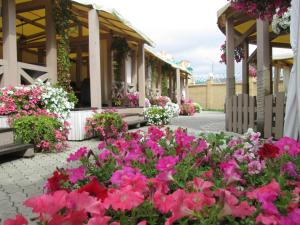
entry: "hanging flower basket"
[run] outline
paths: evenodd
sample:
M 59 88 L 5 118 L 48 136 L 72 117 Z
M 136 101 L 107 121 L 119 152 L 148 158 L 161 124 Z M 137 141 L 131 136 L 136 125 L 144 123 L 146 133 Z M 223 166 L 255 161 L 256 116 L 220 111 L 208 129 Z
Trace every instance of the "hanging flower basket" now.
M 276 34 L 288 33 L 290 32 L 291 18 L 291 8 L 288 8 L 288 9 L 284 14 L 280 15 L 277 14 L 273 16 L 272 27 L 273 32 Z
M 267 19 L 271 21 L 274 15 L 276 14 L 281 15 L 287 11 L 291 4 L 291 0 L 228 0 L 232 5 L 235 9 L 244 11 L 250 15 L 256 17 L 256 18 Z
M 234 58 L 237 63 L 241 62 L 244 58 L 244 51 L 242 47 L 241 46 L 237 46 L 239 47 L 235 48 L 234 53 Z M 224 64 L 228 63 L 226 61 L 226 40 L 223 45 L 222 44 L 220 49 L 222 53 L 221 52 L 221 56 L 220 63 L 224 63 Z

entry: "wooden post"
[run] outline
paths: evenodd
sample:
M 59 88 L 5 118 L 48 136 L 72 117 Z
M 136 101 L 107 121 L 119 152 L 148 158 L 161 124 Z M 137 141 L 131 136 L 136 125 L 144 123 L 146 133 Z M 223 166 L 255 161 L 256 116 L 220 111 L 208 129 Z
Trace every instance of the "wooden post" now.
M 16 5 L 14 0 L 3 0 L 3 13 L 2 17 L 3 29 L 3 50 L 4 70 L 4 74 L 2 80 L 1 85 L 6 86 L 10 85 L 14 86 L 16 85 L 20 85 L 21 81 L 21 78 L 18 72 L 17 51 L 17 47 L 16 24 Z
M 180 80 L 181 82 L 180 75 L 180 69 L 177 68 L 176 71 L 176 96 L 177 104 L 181 104 L 181 84 Z
M 90 80 L 91 102 L 91 107 L 96 107 L 101 108 L 102 106 L 101 85 L 101 81 L 100 52 L 100 34 L 99 21 L 98 14 L 96 10 L 97 9 L 92 9 L 88 12 L 88 16 L 89 38 L 89 62 Z
M 138 48 L 137 64 L 138 70 L 138 78 L 139 96 L 139 105 L 140 107 L 144 107 L 145 105 L 145 90 L 146 92 L 145 83 L 145 56 L 144 47 L 144 43 L 139 43 Z
M 264 130 L 265 110 L 265 96 L 272 93 L 271 81 L 270 60 L 270 49 L 269 26 L 269 22 L 257 19 L 257 130 L 261 132 L 265 131 Z
M 227 92 L 226 97 L 232 97 L 234 94 L 235 96 L 235 70 L 234 51 L 235 46 L 234 39 L 234 27 L 233 23 L 231 19 L 227 19 L 226 22 L 226 61 L 227 65 L 226 70 L 227 77 L 226 82 Z
M 112 70 L 113 72 L 112 63 L 113 60 L 111 47 L 112 39 L 112 38 L 111 35 L 107 41 L 107 74 L 107 90 L 108 102 L 109 106 L 112 106 L 112 89 L 113 81 Z
M 137 51 L 133 51 L 132 64 L 132 82 L 136 90 L 137 90 L 137 84 L 138 76 L 137 61 Z
M 159 90 L 159 93 L 157 94 L 161 95 L 162 91 L 161 89 L 162 87 L 162 82 L 163 76 L 162 71 L 162 67 L 161 63 L 158 63 L 157 67 L 158 66 L 157 70 L 158 76 L 156 88 Z
M 245 94 L 249 94 L 249 66 L 248 62 L 249 54 L 249 45 L 247 41 L 245 41 L 243 45 L 244 53 L 244 58 L 242 64 L 242 93 Z
M 45 8 L 46 12 L 46 24 L 47 28 L 46 29 L 46 65 L 48 69 L 49 73 L 49 80 L 52 84 L 57 82 L 57 50 L 56 35 L 56 31 L 53 14 L 53 9 L 52 2 L 51 0 L 47 0 L 46 3 Z
M 189 93 L 188 80 L 188 74 L 185 79 L 185 91 L 186 99 L 189 99 Z
M 275 65 L 274 84 L 274 94 L 276 94 L 276 96 L 279 92 L 279 86 L 280 76 L 280 72 L 281 70 L 279 65 Z
M 227 17 L 226 24 L 226 61 L 227 65 L 226 68 L 226 97 L 225 104 L 228 105 L 227 102 L 234 94 L 235 96 L 235 71 L 234 50 L 235 46 L 234 39 L 234 26 L 232 20 L 228 19 Z M 230 119 L 229 110 L 226 109 L 225 122 L 225 126 L 227 131 L 228 130 L 230 126 L 229 127 Z
M 171 100 L 173 97 L 172 92 L 173 94 L 173 90 L 172 83 L 173 85 L 172 78 L 173 80 L 172 72 L 169 74 L 169 96 Z

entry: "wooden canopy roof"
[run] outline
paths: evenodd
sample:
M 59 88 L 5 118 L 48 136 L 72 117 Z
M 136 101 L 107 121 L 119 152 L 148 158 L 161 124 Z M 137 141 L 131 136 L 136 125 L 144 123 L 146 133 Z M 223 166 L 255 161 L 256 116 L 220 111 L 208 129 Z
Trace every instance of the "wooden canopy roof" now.
M 76 17 L 77 21 L 72 23 L 70 36 L 71 42 L 81 42 L 88 39 L 88 11 L 93 8 L 97 9 L 100 23 L 100 27 L 101 39 L 105 39 L 110 35 L 120 35 L 127 38 L 128 42 L 143 42 L 152 45 L 152 41 L 126 21 L 114 10 L 110 10 L 91 4 L 84 4 L 79 0 L 72 0 L 72 11 Z M 44 45 L 46 38 L 45 0 L 16 0 L 16 31 L 18 36 L 18 40 L 22 39 L 22 45 L 31 50 L 36 51 L 39 47 Z M 1 31 L 0 34 L 1 42 L 3 37 L 2 28 L 2 17 L 0 17 L 0 27 Z M 82 25 L 82 29 L 79 31 L 78 24 Z
M 247 38 L 250 44 L 256 44 L 256 18 L 252 17 L 244 12 L 243 11 L 235 10 L 229 3 L 222 8 L 217 12 L 218 19 L 217 23 L 220 30 L 225 34 L 226 30 L 226 19 L 230 18 L 233 21 L 235 30 L 236 40 L 244 40 L 242 39 Z M 290 35 L 286 33 L 287 34 L 282 34 L 278 35 L 272 32 L 272 28 L 270 24 L 269 32 L 270 31 L 271 46 L 273 47 L 290 48 Z M 240 44 L 239 41 L 237 45 Z

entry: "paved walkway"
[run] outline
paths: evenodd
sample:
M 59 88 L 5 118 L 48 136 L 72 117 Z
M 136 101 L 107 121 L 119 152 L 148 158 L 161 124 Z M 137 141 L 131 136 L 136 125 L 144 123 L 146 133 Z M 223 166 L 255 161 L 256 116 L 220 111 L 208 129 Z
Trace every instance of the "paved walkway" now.
M 195 114 L 194 116 L 181 116 L 177 118 L 174 118 L 171 123 L 173 125 L 180 126 L 188 128 L 195 130 L 207 132 L 217 132 L 224 131 L 225 129 L 225 114 L 221 112 L 220 112 L 203 111 L 203 112 Z
M 6 157 L 4 161 L 0 161 L 0 224 L 7 218 L 14 217 L 16 213 L 20 213 L 27 217 L 32 217 L 31 210 L 24 207 L 22 203 L 25 199 L 34 195 L 42 194 L 42 188 L 50 174 L 58 167 L 66 167 L 66 158 L 70 153 L 75 151 L 80 147 L 85 146 L 94 149 L 97 147 L 98 141 L 95 139 L 81 142 L 70 142 L 70 150 L 61 153 L 53 154 L 36 154 L 35 158 L 29 159 Z M 172 120 L 171 127 L 175 128 L 178 126 L 189 128 L 192 132 L 201 131 L 215 131 L 213 132 L 224 130 L 224 123 L 225 117 L 223 113 L 217 112 L 203 112 L 192 117 L 179 117 Z

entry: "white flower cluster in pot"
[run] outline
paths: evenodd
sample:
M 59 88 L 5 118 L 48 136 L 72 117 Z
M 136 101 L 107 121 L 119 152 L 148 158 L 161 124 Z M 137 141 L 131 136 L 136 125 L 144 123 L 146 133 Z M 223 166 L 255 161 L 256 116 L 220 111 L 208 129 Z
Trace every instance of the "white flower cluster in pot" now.
M 171 118 L 178 117 L 180 112 L 180 108 L 178 104 L 170 102 L 168 102 L 164 108 L 165 108 L 167 112 L 170 116 Z
M 147 119 L 148 123 L 148 124 L 160 126 L 161 125 L 165 125 L 170 123 L 170 119 L 172 118 L 170 112 L 169 112 L 164 108 L 163 107 L 154 105 L 155 106 L 148 107 L 150 108 L 145 108 L 145 118 Z
M 56 114 L 61 121 L 67 121 L 65 120 L 69 117 L 70 111 L 72 108 L 73 110 L 75 106 L 73 102 L 70 102 L 68 98 L 68 94 L 63 88 L 57 87 L 53 87 L 49 82 L 45 83 L 44 83 L 39 80 L 33 85 L 42 88 L 42 100 L 45 105 L 45 109 L 50 113 L 52 113 Z
M 286 12 L 282 15 L 277 15 L 277 14 L 273 16 L 272 27 L 272 29 L 275 34 L 279 34 L 283 32 L 288 32 L 290 31 L 291 19 L 291 8 L 289 8 L 287 12 Z

